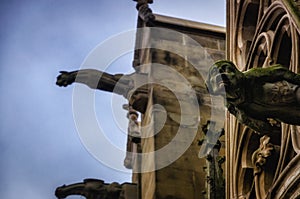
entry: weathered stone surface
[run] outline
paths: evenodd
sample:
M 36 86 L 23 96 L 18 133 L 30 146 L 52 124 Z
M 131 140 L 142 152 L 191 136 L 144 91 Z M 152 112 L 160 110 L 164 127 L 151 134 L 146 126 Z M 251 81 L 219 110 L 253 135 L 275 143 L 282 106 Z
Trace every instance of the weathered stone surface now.
M 120 198 L 118 199 L 134 199 L 138 198 L 138 193 L 137 184 L 124 183 L 123 185 L 122 183 L 122 190 L 120 196 Z
M 244 71 L 254 68 L 265 68 L 275 64 L 280 64 L 285 66 L 290 70 L 299 74 L 299 49 L 294 47 L 299 45 L 299 39 L 300 34 L 299 21 L 299 11 L 297 5 L 297 1 L 289 0 L 267 1 L 241 1 L 237 4 L 235 0 L 228 0 L 227 4 L 229 15 L 227 15 L 228 26 L 227 27 L 227 58 L 239 66 L 239 70 Z M 234 116 L 228 115 L 226 123 L 226 154 L 227 158 L 226 163 L 226 168 L 227 198 L 236 198 L 240 196 L 246 196 L 250 198 L 272 199 L 279 198 L 299 198 L 299 156 L 296 152 L 298 147 L 292 144 L 293 140 L 294 127 L 283 123 L 279 123 L 279 132 L 270 131 L 270 144 L 274 144 L 274 149 L 268 159 L 257 161 L 261 168 L 252 169 L 251 157 L 255 160 L 255 152 L 253 157 L 254 147 L 258 148 L 260 142 L 260 136 L 254 133 L 244 126 L 237 122 Z M 273 121 L 269 120 L 274 125 L 278 125 Z M 260 166 L 264 161 L 266 161 L 264 166 Z M 255 169 L 256 175 L 252 176 Z
M 198 143 L 203 137 L 201 126 L 207 122 L 211 115 L 211 100 L 207 92 L 204 82 L 208 68 L 213 62 L 208 51 L 224 57 L 225 41 L 225 35 L 219 27 L 195 23 L 168 17 L 158 16 L 155 15 L 156 20 L 154 24 L 158 27 L 170 28 L 176 31 L 169 34 L 157 34 L 160 32 L 155 30 L 146 35 L 144 41 L 140 40 L 139 43 L 148 42 L 156 48 L 142 50 L 139 54 L 144 56 L 137 62 L 142 63 L 146 61 L 151 65 L 143 66 L 142 71 L 148 71 L 150 75 L 150 79 L 155 83 L 148 87 L 151 91 L 147 109 L 143 117 L 144 125 L 151 123 L 154 126 L 149 127 L 146 134 L 154 136 L 142 139 L 142 152 L 157 151 L 161 150 L 170 145 L 176 146 L 166 154 L 162 155 L 156 154 L 153 160 L 155 167 L 160 169 L 150 173 L 141 173 L 142 184 L 141 187 L 142 199 L 190 199 L 201 199 L 206 197 L 201 193 L 205 188 L 205 181 L 206 175 L 203 169 L 205 165 L 205 159 L 198 159 L 199 148 Z M 141 160 L 141 165 L 151 165 L 150 159 Z M 182 154 L 174 161 L 174 155 Z M 163 49 L 173 49 L 171 52 Z M 219 112 L 224 116 L 224 111 Z M 190 36 L 190 40 L 185 35 Z M 149 104 L 156 105 L 151 107 Z

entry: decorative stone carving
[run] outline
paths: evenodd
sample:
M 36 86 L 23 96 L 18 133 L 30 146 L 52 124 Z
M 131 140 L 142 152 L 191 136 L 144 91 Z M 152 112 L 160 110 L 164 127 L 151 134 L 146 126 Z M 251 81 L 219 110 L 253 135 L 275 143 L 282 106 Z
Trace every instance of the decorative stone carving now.
M 250 199 L 264 199 L 299 198 L 300 188 L 299 184 L 300 180 L 299 165 L 300 160 L 299 151 L 299 126 L 291 125 L 279 122 L 269 117 L 267 121 L 275 130 L 268 133 L 273 145 L 272 155 L 267 157 L 268 161 L 264 164 L 263 169 L 258 172 L 252 162 L 252 154 L 259 148 L 261 135 L 255 133 L 246 126 L 240 123 L 234 115 L 228 114 L 226 124 L 226 140 L 228 140 L 226 147 L 226 153 L 227 157 L 226 166 L 226 197 L 229 199 L 245 198 Z M 227 58 L 237 65 L 239 71 L 243 71 L 252 70 L 252 68 L 267 68 L 275 64 L 281 64 L 291 71 L 299 73 L 300 69 L 299 65 L 300 61 L 299 47 L 300 41 L 300 17 L 299 12 L 300 8 L 300 4 L 292 0 L 277 0 L 273 1 L 265 0 L 245 0 L 241 1 L 227 0 L 227 12 L 231 14 L 227 16 L 227 45 Z M 276 85 L 273 83 L 274 88 L 282 88 L 287 87 L 285 82 L 281 82 Z M 283 99 L 289 100 L 288 93 L 285 98 L 277 98 L 278 102 Z M 272 91 L 268 96 L 272 98 Z
M 206 154 L 205 159 L 206 157 L 206 164 L 205 168 L 206 174 L 206 191 L 202 192 L 207 196 L 204 198 L 212 198 L 225 199 L 225 182 L 224 175 L 222 167 L 222 165 L 225 161 L 225 157 L 223 157 L 219 156 L 219 152 L 221 148 L 221 143 L 219 140 L 215 141 L 224 134 L 224 129 L 219 130 L 215 129 L 215 121 L 212 121 L 208 120 L 206 124 L 202 126 L 202 130 L 205 135 L 210 131 L 214 131 L 213 134 L 217 136 L 216 137 L 212 137 L 206 136 L 206 139 L 204 140 L 199 141 L 198 145 L 207 145 L 203 148 L 207 149 L 202 153 Z
M 122 189 L 122 185 L 119 185 L 121 184 L 115 182 L 110 184 L 104 183 L 104 181 L 96 179 L 86 179 L 81 183 L 77 183 L 69 185 L 64 185 L 60 187 L 56 188 L 55 195 L 58 199 L 62 199 L 67 197 L 71 195 L 80 195 L 85 197 L 88 199 L 119 199 Z
M 128 127 L 127 131 L 128 135 L 127 134 L 127 139 L 126 156 L 124 160 L 124 166 L 129 169 L 133 169 L 134 162 L 136 157 L 135 156 L 136 152 L 137 154 L 137 143 L 138 145 L 141 141 L 141 135 L 140 124 L 138 121 L 138 112 L 135 111 L 132 107 L 127 104 L 124 104 L 122 108 L 128 111 L 127 116 L 128 120 L 129 119 L 128 123 Z
M 88 86 L 93 89 L 97 89 L 110 92 L 114 92 L 114 93 L 122 95 L 126 97 L 129 90 L 133 88 L 133 79 L 128 75 L 118 74 L 114 75 L 104 72 L 92 69 L 82 69 L 84 70 L 80 70 L 69 72 L 63 71 L 59 72 L 61 73 L 57 78 L 57 82 L 55 83 L 59 86 L 63 86 L 65 87 L 75 82 L 82 83 Z
M 128 134 L 130 135 L 132 142 L 136 143 L 137 144 L 141 142 L 141 135 L 140 126 L 138 120 L 138 113 L 131 107 L 129 107 L 128 115 L 127 116 L 129 120 L 128 129 Z
M 137 154 L 137 144 L 140 144 L 141 142 L 141 133 L 140 124 L 138 121 L 138 112 L 135 111 L 132 107 L 127 104 L 124 104 L 122 108 L 128 111 L 127 116 L 128 120 L 129 119 L 128 123 L 128 127 L 127 132 L 128 133 L 127 138 L 126 156 L 124 160 L 124 166 L 129 169 L 133 169 L 134 162 L 136 157 L 135 156 L 136 152 Z
M 261 173 L 263 169 L 263 167 L 266 163 L 268 157 L 271 156 L 272 152 L 274 149 L 273 143 L 272 145 L 270 142 L 270 137 L 266 136 L 262 136 L 260 140 L 260 146 L 253 154 L 252 158 L 252 162 L 254 166 L 254 175 L 257 175 Z
M 102 91 L 112 92 L 116 94 L 122 95 L 129 100 L 129 104 L 136 110 L 142 113 L 144 113 L 148 100 L 146 79 L 144 74 L 133 73 L 128 75 L 122 74 L 117 74 L 113 75 L 108 73 L 93 69 L 81 69 L 83 70 L 78 70 L 70 72 L 63 71 L 59 72 L 61 73 L 57 78 L 56 85 L 65 87 L 74 83 L 75 82 L 84 84 L 93 89 L 104 90 Z
M 206 124 L 202 126 L 202 131 L 205 135 L 206 136 L 204 140 L 199 141 L 198 145 L 203 145 L 202 150 L 199 152 L 200 156 L 200 157 L 209 155 L 210 151 L 214 148 L 218 150 L 216 151 L 219 151 L 221 147 L 221 143 L 219 140 L 220 137 L 224 135 L 224 128 L 220 129 L 216 129 L 216 123 L 217 122 L 208 120 Z
M 300 125 L 300 75 L 292 72 L 286 68 L 279 65 L 275 65 L 267 68 L 254 68 L 243 73 L 239 71 L 233 63 L 229 61 L 218 61 L 210 68 L 208 77 L 207 86 L 210 93 L 217 95 L 223 95 L 228 111 L 234 115 L 242 123 L 261 134 L 269 134 L 274 132 L 278 132 L 281 130 L 273 123 L 269 123 L 270 119 L 274 119 L 289 124 Z
M 139 17 L 141 17 L 142 20 L 145 21 L 147 26 L 152 26 L 155 19 L 155 17 L 151 9 L 149 8 L 148 3 L 153 3 L 153 1 L 151 0 L 135 0 L 133 1 L 137 1 L 137 3 L 136 7 L 138 11 Z

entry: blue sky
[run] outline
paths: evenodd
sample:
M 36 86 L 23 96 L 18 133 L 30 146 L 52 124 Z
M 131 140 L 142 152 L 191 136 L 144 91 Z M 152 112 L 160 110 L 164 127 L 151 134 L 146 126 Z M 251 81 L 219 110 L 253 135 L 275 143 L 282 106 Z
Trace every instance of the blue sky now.
M 77 0 L 1 0 L 0 5 L 0 41 L 0 84 L 1 98 L 0 109 L 1 113 L 0 134 L 0 154 L 1 160 L 0 177 L 0 198 L 12 199 L 19 198 L 38 199 L 43 198 L 54 199 L 54 191 L 57 186 L 81 181 L 85 178 L 98 178 L 110 182 L 116 181 L 121 182 L 130 181 L 131 174 L 114 170 L 103 165 L 88 152 L 80 140 L 73 120 L 72 99 L 72 86 L 65 88 L 60 88 L 55 85 L 56 76 L 60 70 L 75 70 L 79 68 L 88 54 L 99 44 L 112 36 L 135 28 L 137 15 L 134 2 L 130 0 L 116 0 L 112 1 L 96 0 L 81 1 Z M 155 1 L 151 6 L 155 13 L 225 26 L 225 0 L 213 0 L 209 1 L 199 0 L 165 0 Z M 124 101 L 121 97 L 116 99 L 121 103 L 118 109 L 111 94 L 98 91 L 96 95 L 96 106 L 98 120 L 102 122 L 104 131 L 108 132 L 108 137 L 117 145 L 125 149 L 126 137 L 126 112 L 122 111 L 121 106 Z M 127 73 L 131 71 L 132 53 L 115 60 L 107 70 L 112 73 Z M 107 154 L 123 162 L 123 157 L 119 158 L 102 149 Z M 112 106 L 118 110 L 112 112 Z

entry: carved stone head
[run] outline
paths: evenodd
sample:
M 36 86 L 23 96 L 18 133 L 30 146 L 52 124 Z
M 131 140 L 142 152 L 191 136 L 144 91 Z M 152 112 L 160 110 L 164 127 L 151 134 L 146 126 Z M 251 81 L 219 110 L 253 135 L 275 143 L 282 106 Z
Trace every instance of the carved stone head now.
M 241 84 L 244 78 L 244 74 L 238 70 L 234 64 L 232 62 L 223 60 L 217 62 L 213 65 L 210 67 L 206 84 L 209 92 L 214 95 L 221 95 L 227 98 L 228 99 L 235 99 L 239 97 L 240 95 L 239 91 L 243 85 Z

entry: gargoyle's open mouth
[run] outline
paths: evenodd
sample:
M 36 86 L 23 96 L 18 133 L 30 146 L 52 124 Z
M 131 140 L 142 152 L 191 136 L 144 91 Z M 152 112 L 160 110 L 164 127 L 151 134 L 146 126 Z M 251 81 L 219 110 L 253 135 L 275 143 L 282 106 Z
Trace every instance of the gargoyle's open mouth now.
M 228 78 L 225 74 L 219 74 L 221 75 L 217 75 L 216 78 L 216 83 L 218 87 L 219 91 L 223 89 L 224 88 L 225 88 L 230 85 L 230 82 Z

